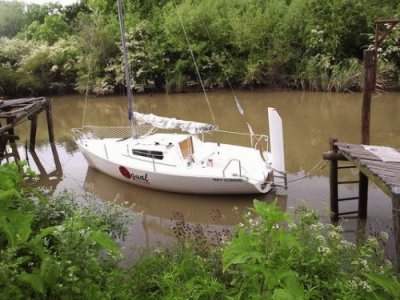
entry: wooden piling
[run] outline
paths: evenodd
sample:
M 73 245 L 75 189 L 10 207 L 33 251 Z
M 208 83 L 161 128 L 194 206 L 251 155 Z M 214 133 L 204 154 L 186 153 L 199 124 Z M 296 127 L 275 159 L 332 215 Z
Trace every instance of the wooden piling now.
M 9 135 L 8 138 L 9 142 L 11 143 L 15 143 L 16 139 L 15 138 L 15 134 L 14 127 L 12 126 L 7 130 Z M 14 118 L 9 117 L 9 118 L 5 119 L 7 120 L 7 125 L 9 125 L 13 123 L 14 122 Z
M 54 134 L 53 125 L 52 114 L 52 110 L 50 100 L 48 100 L 46 106 L 45 111 L 46 109 L 46 113 L 47 125 L 48 129 L 49 141 L 50 143 L 54 143 Z
M 38 123 L 37 122 L 38 117 L 37 114 L 35 114 L 29 117 L 29 118 L 31 122 L 30 134 L 29 149 L 31 151 L 33 151 L 35 147 L 36 138 L 37 126 Z
M 330 200 L 331 220 L 333 221 L 337 221 L 338 219 L 339 214 L 338 195 L 338 163 L 337 156 L 338 148 L 335 144 L 337 141 L 337 139 L 331 139 L 330 141 L 330 145 L 331 149 L 332 159 L 330 159 Z
M 398 272 L 400 268 L 399 263 L 400 265 L 400 214 L 400 193 L 399 193 L 392 195 L 392 204 L 393 224 L 393 228 L 395 239 L 395 243 L 397 256 L 399 260 L 398 263 L 397 268 Z
M 367 219 L 368 189 L 368 178 L 363 172 L 359 172 L 359 193 L 358 210 L 358 214 L 359 218 L 363 219 Z
M 366 145 L 370 145 L 370 120 L 371 98 L 373 89 L 374 81 L 374 73 L 375 67 L 374 50 L 364 50 L 364 80 L 362 108 L 361 121 L 361 143 Z
M 7 142 L 8 142 L 8 135 L 6 134 L 2 134 L 4 135 L 0 135 L 0 158 L 4 156 Z
M 361 144 L 368 145 L 370 144 L 370 119 L 371 101 L 372 93 L 374 89 L 375 81 L 375 77 L 376 63 L 375 54 L 373 50 L 364 50 L 364 78 L 363 99 L 362 103 L 361 126 Z M 363 173 L 359 171 L 359 200 L 358 207 L 359 217 L 363 219 L 367 218 L 368 190 L 368 177 Z

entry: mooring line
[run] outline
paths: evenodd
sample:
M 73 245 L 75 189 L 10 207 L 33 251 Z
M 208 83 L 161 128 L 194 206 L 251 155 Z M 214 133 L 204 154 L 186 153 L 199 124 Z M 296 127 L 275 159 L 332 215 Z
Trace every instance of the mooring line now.
M 328 161 L 321 159 L 309 172 L 309 173 L 303 176 L 292 180 L 288 180 L 287 183 L 291 183 L 299 181 L 310 177 L 316 173 L 317 171 L 321 170 L 327 166 Z

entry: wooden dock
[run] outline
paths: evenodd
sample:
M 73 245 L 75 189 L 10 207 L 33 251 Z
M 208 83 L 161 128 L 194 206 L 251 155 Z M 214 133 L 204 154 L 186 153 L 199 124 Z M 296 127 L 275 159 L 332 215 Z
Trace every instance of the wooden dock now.
M 335 140 L 331 140 L 331 151 L 323 154 L 324 159 L 330 160 L 331 164 L 330 169 L 330 189 L 331 195 L 330 199 L 331 204 L 332 218 L 336 219 L 341 215 L 352 214 L 356 214 L 361 218 L 367 218 L 367 208 L 368 180 L 373 182 L 386 194 L 393 200 L 393 208 L 399 213 L 398 209 L 400 201 L 400 149 L 378 146 L 366 146 L 358 144 L 351 144 L 339 143 Z M 359 184 L 359 196 L 348 198 L 338 198 L 338 187 L 342 184 Z M 351 181 L 339 181 L 339 169 L 357 168 L 360 172 L 360 176 L 359 180 Z M 339 202 L 348 200 L 358 200 L 358 210 L 350 212 L 339 212 Z M 398 155 L 398 160 L 384 160 L 372 151 L 375 149 L 377 150 L 382 149 L 390 151 L 393 157 Z M 339 165 L 338 161 L 347 161 L 346 165 Z
M 367 217 L 368 192 L 368 182 L 370 181 L 374 183 L 386 194 L 391 198 L 392 202 L 393 227 L 396 241 L 396 252 L 400 258 L 400 149 L 389 147 L 339 143 L 335 140 L 331 140 L 331 151 L 324 153 L 323 158 L 330 161 L 330 196 L 331 218 L 333 221 L 337 221 L 341 215 L 355 215 L 359 218 L 364 219 Z M 350 197 L 339 198 L 339 186 L 346 184 L 359 184 L 358 195 Z M 348 168 L 357 168 L 359 171 L 359 180 L 339 181 L 339 171 Z M 358 200 L 358 209 L 354 211 L 339 212 L 339 203 L 343 201 L 349 201 L 352 200 Z M 382 153 L 387 155 L 383 158 Z M 345 162 L 340 165 L 339 162 Z
M 54 141 L 53 126 L 50 100 L 47 98 L 42 97 L 38 98 L 28 98 L 9 100 L 0 100 L 0 159 L 1 159 L 8 155 L 5 152 L 7 143 L 10 143 L 11 147 L 15 146 L 15 141 L 19 139 L 19 136 L 15 134 L 15 127 L 23 122 L 30 120 L 31 124 L 29 146 L 29 150 L 34 150 L 36 141 L 37 122 L 38 114 L 45 110 L 47 120 L 47 124 L 49 136 L 49 140 L 52 144 Z

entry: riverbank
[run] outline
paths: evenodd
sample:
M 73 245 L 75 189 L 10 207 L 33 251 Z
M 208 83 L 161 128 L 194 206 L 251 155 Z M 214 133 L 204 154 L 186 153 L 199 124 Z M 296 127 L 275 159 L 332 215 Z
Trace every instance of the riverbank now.
M 192 226 L 177 214 L 171 229 L 175 238 L 174 245 L 168 248 L 161 245 L 154 249 L 144 248 L 145 254 L 136 259 L 132 268 L 120 268 L 117 264 L 121 257 L 121 253 L 113 239 L 123 238 L 126 234 L 125 227 L 134 217 L 118 206 L 98 203 L 78 205 L 73 195 L 66 192 L 59 195 L 32 189 L 23 179 L 29 176 L 14 165 L 0 165 L 0 246 L 2 250 L 0 292 L 1 298 L 61 299 L 65 298 L 86 299 L 106 296 L 115 299 L 167 299 L 171 297 L 178 299 L 196 298 L 213 299 L 223 299 L 229 297 L 290 297 L 298 299 L 342 298 L 365 299 L 373 294 L 395 299 L 400 289 L 399 277 L 385 257 L 380 245 L 388 240 L 387 234 L 369 238 L 363 243 L 357 245 L 342 239 L 343 228 L 319 223 L 317 213 L 303 207 L 297 208 L 293 215 L 284 214 L 276 205 L 254 200 L 253 207 L 233 230 L 220 233 L 211 231 L 199 225 Z
M 253 1 L 249 2 L 216 0 L 193 1 L 185 0 L 176 5 L 166 2 L 151 1 L 145 5 L 136 1 L 128 1 L 125 8 L 128 47 L 133 87 L 136 91 L 153 90 L 171 92 L 190 91 L 192 86 L 198 84 L 199 77 L 192 58 L 194 57 L 205 87 L 209 89 L 230 87 L 275 87 L 316 91 L 353 91 L 361 88 L 363 50 L 373 42 L 375 19 L 390 18 L 399 10 L 399 4 L 392 1 L 379 3 L 357 0 L 350 3 L 341 1 L 327 4 L 320 0 L 294 1 Z M 28 95 L 43 96 L 51 94 L 64 94 L 74 90 L 82 92 L 87 90 L 98 95 L 112 94 L 124 89 L 119 42 L 117 10 L 114 2 L 104 5 L 97 2 L 85 2 L 65 7 L 45 5 L 39 7 L 6 1 L 2 4 L 12 17 L 7 18 L 0 14 L 0 23 L 5 25 L 0 28 L 0 94 L 9 97 Z M 381 45 L 379 55 L 378 86 L 385 89 L 399 86 L 400 61 L 396 42 L 400 34 L 398 25 Z M 177 15 L 184 16 L 181 23 Z M 183 33 L 184 27 L 188 40 Z

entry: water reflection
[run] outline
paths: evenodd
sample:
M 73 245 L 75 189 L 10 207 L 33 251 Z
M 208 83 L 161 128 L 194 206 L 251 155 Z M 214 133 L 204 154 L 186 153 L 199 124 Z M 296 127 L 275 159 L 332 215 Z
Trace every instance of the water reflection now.
M 135 186 L 115 179 L 89 167 L 87 171 L 84 183 L 85 190 L 98 196 L 104 201 L 114 201 L 120 204 L 131 207 L 136 212 L 141 214 L 144 235 L 146 236 L 146 245 L 150 244 L 148 236 L 152 236 L 156 243 L 161 241 L 165 242 L 173 237 L 171 229 L 177 214 L 181 217 L 189 224 L 198 224 L 212 228 L 219 231 L 225 229 L 229 229 L 233 226 L 241 222 L 243 214 L 251 207 L 254 198 L 264 201 L 269 202 L 276 200 L 282 209 L 286 211 L 286 196 L 273 193 L 266 195 L 225 195 L 221 196 L 205 195 L 180 194 L 150 190 Z

